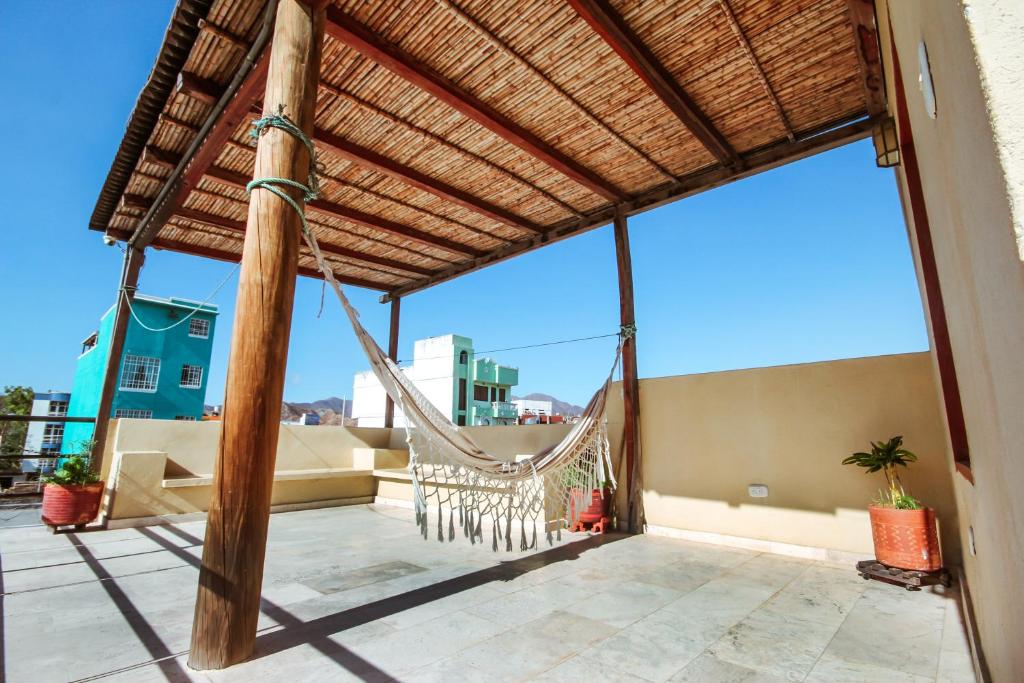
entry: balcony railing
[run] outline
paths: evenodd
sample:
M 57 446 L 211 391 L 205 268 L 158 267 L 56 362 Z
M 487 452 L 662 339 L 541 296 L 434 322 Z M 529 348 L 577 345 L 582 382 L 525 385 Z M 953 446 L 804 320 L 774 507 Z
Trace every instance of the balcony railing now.
M 492 402 L 491 405 L 493 413 L 496 417 L 518 417 L 518 412 L 517 407 L 514 403 L 508 402 Z

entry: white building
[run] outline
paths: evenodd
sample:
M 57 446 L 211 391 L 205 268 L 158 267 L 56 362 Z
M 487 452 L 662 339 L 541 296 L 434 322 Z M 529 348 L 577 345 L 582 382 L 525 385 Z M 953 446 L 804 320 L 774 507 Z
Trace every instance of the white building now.
M 518 416 L 521 417 L 526 413 L 537 415 L 544 415 L 549 416 L 553 414 L 553 405 L 552 401 L 546 400 L 518 399 L 511 401 L 516 405 Z
M 61 422 L 29 422 L 24 447 L 24 453 L 56 456 L 60 453 L 63 441 L 65 424 Z M 30 415 L 37 416 L 63 417 L 67 415 L 70 394 L 65 392 L 56 392 L 52 390 L 46 393 L 35 393 Z M 50 473 L 53 469 L 55 458 L 42 458 L 21 461 L 21 470 L 25 473 Z
M 518 383 L 518 369 L 499 365 L 492 360 L 475 358 L 471 338 L 451 334 L 415 341 L 412 365 L 402 369 L 419 390 L 432 404 L 454 423 L 460 425 L 481 425 L 516 424 L 516 407 L 510 402 L 512 386 Z M 385 391 L 371 370 L 355 374 L 353 388 L 352 417 L 360 427 L 383 427 L 386 398 Z M 405 427 L 405 421 L 400 409 L 395 407 L 394 427 Z

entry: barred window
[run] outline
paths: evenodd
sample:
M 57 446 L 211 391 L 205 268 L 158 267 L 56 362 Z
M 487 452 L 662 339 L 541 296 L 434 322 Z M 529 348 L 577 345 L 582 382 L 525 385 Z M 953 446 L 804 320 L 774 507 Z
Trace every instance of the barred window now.
M 487 386 L 478 384 L 474 384 L 474 401 L 481 401 L 485 402 L 488 401 L 489 391 Z
M 125 356 L 120 386 L 121 390 L 148 392 L 156 392 L 160 368 L 160 359 L 156 358 L 132 355 Z
M 197 421 L 197 417 L 190 415 L 176 415 L 174 419 L 178 421 Z
M 116 409 L 114 417 L 117 418 L 152 419 L 153 415 L 152 410 L 142 409 Z
M 61 440 L 63 436 L 65 426 L 62 424 L 46 424 L 44 428 L 43 439 L 44 444 L 47 444 L 57 442 Z
M 185 364 L 182 367 L 180 379 L 180 387 L 185 388 L 200 388 L 202 383 L 203 367 Z
M 209 320 L 192 317 L 190 320 L 189 327 L 189 336 L 205 339 L 209 337 L 210 322 Z

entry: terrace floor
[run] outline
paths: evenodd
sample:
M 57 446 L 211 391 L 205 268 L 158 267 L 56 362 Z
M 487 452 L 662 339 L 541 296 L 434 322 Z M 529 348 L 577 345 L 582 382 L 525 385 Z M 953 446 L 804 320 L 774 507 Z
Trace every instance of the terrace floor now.
M 225 671 L 196 673 L 186 666 L 204 523 L 55 535 L 41 527 L 1 529 L 3 671 L 7 681 L 117 680 L 284 681 L 350 680 L 453 681 L 515 680 L 716 681 L 974 681 L 956 590 L 910 593 L 893 586 L 861 580 L 852 568 L 649 536 L 566 537 L 558 547 L 530 553 L 493 553 L 489 544 L 424 542 L 417 536 L 410 511 L 380 506 L 362 506 L 273 514 L 255 658 Z

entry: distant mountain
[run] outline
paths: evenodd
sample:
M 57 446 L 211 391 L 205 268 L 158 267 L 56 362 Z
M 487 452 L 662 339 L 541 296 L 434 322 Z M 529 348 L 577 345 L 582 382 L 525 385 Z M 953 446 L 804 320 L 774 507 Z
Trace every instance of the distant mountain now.
M 521 397 L 513 396 L 512 400 L 522 399 L 527 400 L 551 401 L 554 414 L 557 414 L 569 416 L 582 414 L 583 408 L 579 406 L 562 401 L 550 395 L 539 393 L 531 393 Z
M 298 420 L 302 414 L 312 412 L 320 416 L 321 424 L 330 425 L 346 425 L 351 418 L 351 401 L 335 397 L 331 397 L 307 403 L 283 401 L 281 411 L 281 419 L 291 421 Z

